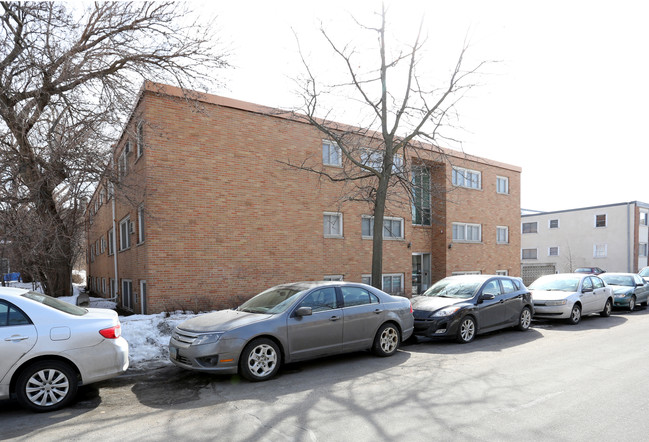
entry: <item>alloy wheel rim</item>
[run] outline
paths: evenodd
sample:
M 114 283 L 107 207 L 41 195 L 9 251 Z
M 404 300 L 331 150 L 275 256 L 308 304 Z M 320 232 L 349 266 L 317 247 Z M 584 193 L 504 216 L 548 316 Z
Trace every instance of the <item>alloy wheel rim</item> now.
M 383 351 L 387 353 L 391 353 L 395 350 L 398 343 L 398 334 L 396 330 L 392 327 L 388 327 L 382 332 L 380 340 L 380 344 Z
M 474 325 L 473 321 L 469 320 L 465 320 L 462 324 L 461 329 L 461 336 L 464 341 L 467 341 L 471 340 L 474 334 Z
M 265 377 L 272 373 L 276 366 L 277 362 L 277 354 L 272 346 L 266 344 L 262 344 L 255 347 L 251 352 L 248 358 L 248 367 L 252 373 L 259 377 Z
M 581 312 L 579 308 L 575 307 L 572 311 L 572 317 L 575 322 L 579 320 Z
M 25 392 L 29 400 L 33 403 L 37 405 L 46 407 L 56 405 L 66 398 L 70 390 L 69 380 L 65 374 L 58 370 L 54 369 L 44 369 L 33 374 L 29 379 L 25 388 Z
M 532 316 L 529 310 L 525 309 L 524 308 L 521 319 L 521 324 L 524 328 L 528 328 L 530 326 L 531 322 L 531 318 Z

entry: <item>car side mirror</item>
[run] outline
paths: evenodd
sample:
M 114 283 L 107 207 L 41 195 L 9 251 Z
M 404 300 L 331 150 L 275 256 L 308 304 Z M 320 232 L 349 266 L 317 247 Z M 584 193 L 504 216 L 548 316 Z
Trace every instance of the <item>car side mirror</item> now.
M 593 288 L 583 288 L 582 291 L 582 293 L 586 293 L 593 292 Z
M 495 295 L 490 293 L 484 293 L 480 295 L 478 299 L 478 303 L 482 303 L 482 302 L 487 300 L 491 300 L 495 299 Z
M 312 315 L 312 309 L 311 307 L 303 306 L 304 307 L 300 307 L 295 311 L 295 315 L 299 317 L 308 316 Z

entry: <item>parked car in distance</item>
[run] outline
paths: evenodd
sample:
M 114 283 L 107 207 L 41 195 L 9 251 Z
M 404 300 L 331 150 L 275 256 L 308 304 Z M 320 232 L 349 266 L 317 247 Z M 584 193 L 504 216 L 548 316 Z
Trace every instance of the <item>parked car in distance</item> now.
M 128 344 L 121 336 L 121 326 L 116 312 L 106 309 L 82 308 L 42 294 L 19 288 L 0 288 L 0 400 L 15 396 L 21 405 L 31 410 L 40 412 L 56 410 L 70 403 L 76 394 L 78 386 L 109 379 L 126 371 L 128 367 Z
M 281 364 L 352 351 L 371 350 L 378 356 L 391 356 L 397 351 L 401 343 L 412 335 L 413 319 L 410 300 L 404 297 L 390 295 L 365 284 L 336 281 L 322 282 L 299 282 L 273 287 L 255 296 L 236 309 L 219 311 L 198 316 L 179 324 L 173 331 L 169 346 L 170 360 L 181 368 L 223 374 L 238 373 L 250 381 L 262 381 L 272 378 L 277 372 Z
M 607 273 L 600 276 L 608 286 L 612 288 L 614 293 L 614 307 L 625 307 L 632 311 L 638 303 L 646 307 L 649 300 L 649 286 L 640 275 L 632 273 Z
M 579 273 L 590 274 L 599 275 L 606 272 L 606 271 L 598 267 L 583 267 L 575 269 L 574 273 Z
M 606 286 L 605 282 L 598 276 L 578 273 L 560 274 L 546 275 L 539 278 L 529 286 L 534 304 L 535 317 L 551 319 L 567 319 L 570 324 L 578 324 L 582 316 L 597 313 L 604 317 L 610 316 L 613 304 L 613 291 L 611 287 Z
M 445 278 L 437 282 L 421 295 L 412 297 L 413 313 L 415 320 L 415 334 L 430 337 L 453 337 L 460 343 L 470 343 L 477 334 L 514 326 L 523 331 L 529 329 L 534 310 L 530 293 L 520 279 L 505 276 L 487 275 L 459 275 Z
M 646 281 L 644 282 L 649 282 L 649 267 L 643 267 L 638 274 Z

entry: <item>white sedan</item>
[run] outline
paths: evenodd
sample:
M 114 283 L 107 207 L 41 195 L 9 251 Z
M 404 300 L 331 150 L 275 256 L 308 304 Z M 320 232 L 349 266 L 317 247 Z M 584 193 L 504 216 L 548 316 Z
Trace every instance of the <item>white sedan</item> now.
M 614 294 L 612 289 L 606 285 L 602 279 L 595 275 L 579 274 L 555 274 L 540 277 L 528 287 L 532 295 L 534 306 L 534 316 L 539 318 L 560 319 L 567 319 L 570 324 L 577 324 L 583 315 L 598 313 L 604 317 L 610 316 L 612 310 Z
M 92 383 L 116 376 L 126 371 L 128 367 L 128 344 L 121 336 L 121 326 L 116 312 L 106 309 L 82 308 L 42 294 L 19 288 L 0 288 L 0 400 L 15 396 L 21 405 L 34 411 L 49 411 L 59 409 L 73 400 L 79 385 Z

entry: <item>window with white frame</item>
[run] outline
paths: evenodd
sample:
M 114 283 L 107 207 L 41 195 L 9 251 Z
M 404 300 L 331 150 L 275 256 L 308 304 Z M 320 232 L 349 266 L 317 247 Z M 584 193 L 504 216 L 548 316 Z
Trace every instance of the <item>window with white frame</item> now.
M 538 255 L 538 253 L 537 249 L 522 249 L 521 254 L 522 259 L 526 260 L 527 259 L 537 259 Z
M 111 228 L 108 232 L 108 255 L 113 255 L 114 253 L 114 229 Z
M 393 294 L 402 293 L 403 291 L 403 274 L 382 274 L 382 290 L 387 293 Z
M 508 227 L 506 226 L 497 226 L 496 230 L 497 234 L 497 238 L 496 239 L 498 244 L 508 244 L 509 242 Z
M 496 273 L 494 274 L 501 276 L 508 276 L 509 273 L 508 270 L 496 270 Z
M 131 224 L 129 215 L 127 217 L 120 221 L 120 226 L 119 224 L 120 232 L 120 251 L 125 250 L 131 247 L 130 232 L 130 228 Z
M 465 275 L 479 275 L 482 273 L 479 271 L 454 271 L 456 272 L 452 272 L 452 276 Z
M 538 233 L 538 223 L 536 222 L 525 222 L 527 223 L 522 223 L 522 232 L 523 234 L 534 233 Z
M 453 223 L 452 228 L 453 229 L 452 234 L 454 241 L 475 242 L 481 242 L 481 224 L 457 223 Z
M 132 280 L 127 279 L 122 279 L 122 306 L 130 310 L 133 310 L 134 305 Z
M 607 215 L 605 214 L 598 214 L 600 215 L 595 215 L 595 226 L 596 228 L 605 227 L 607 226 Z
M 102 294 L 107 294 L 106 278 L 102 277 L 101 281 L 102 287 L 101 285 L 102 289 L 101 290 Z
M 457 167 L 453 167 L 452 174 L 452 184 L 459 187 L 463 187 L 477 190 L 481 189 L 481 172 Z
M 118 178 L 121 182 L 128 172 L 128 155 L 130 152 L 130 142 L 127 142 L 118 160 Z
M 639 246 L 639 256 L 641 257 L 645 257 L 649 256 L 649 247 L 648 243 L 640 243 Z
M 100 240 L 100 253 L 104 253 L 106 249 L 106 238 L 102 236 Z
M 360 155 L 360 162 L 365 165 L 374 169 L 378 170 L 382 170 L 383 161 L 384 157 L 384 151 L 371 149 L 372 148 L 364 148 Z M 393 162 L 392 171 L 396 173 L 403 169 L 403 157 L 399 155 L 393 155 Z
M 548 248 L 548 256 L 559 256 L 559 247 L 557 246 L 552 246 Z
M 559 219 L 550 219 L 549 222 L 549 229 L 558 229 L 559 227 Z
M 343 218 L 342 213 L 326 212 L 323 215 L 323 224 L 324 236 L 330 238 L 341 238 L 343 235 Z
M 141 121 L 137 124 L 136 132 L 137 158 L 141 157 L 143 153 L 144 149 L 144 123 L 145 122 Z
M 363 274 L 361 280 L 362 283 L 364 284 L 371 285 L 372 279 L 372 278 L 371 274 Z
M 594 258 L 605 258 L 607 255 L 607 244 L 595 244 L 593 250 L 594 250 L 593 255 Z
M 146 308 L 147 296 L 146 298 L 147 290 L 147 285 L 146 280 L 140 280 L 140 291 L 141 305 L 141 309 L 142 313 L 146 313 Z
M 145 223 L 144 216 L 145 214 L 143 205 L 139 205 L 137 213 L 138 219 L 138 244 L 140 244 L 144 242 L 145 238 Z
M 383 228 L 383 239 L 403 239 L 403 218 L 384 217 Z M 373 238 L 374 218 L 370 216 L 362 216 L 362 236 L 365 238 Z
M 413 168 L 412 187 L 413 204 L 412 207 L 412 224 L 430 226 L 432 217 L 431 214 L 431 190 L 430 183 L 431 181 L 430 172 L 425 166 L 421 166 Z
M 336 143 L 331 141 L 323 140 L 322 142 L 322 146 L 323 164 L 333 166 L 342 166 L 342 152 L 340 148 Z
M 497 176 L 497 193 L 502 194 L 509 194 L 509 181 L 507 177 Z
M 640 211 L 639 218 L 639 223 L 640 225 L 647 226 L 648 224 L 648 219 L 649 213 L 644 211 Z

